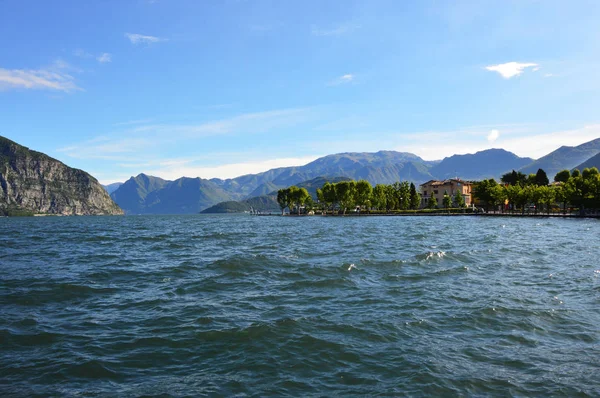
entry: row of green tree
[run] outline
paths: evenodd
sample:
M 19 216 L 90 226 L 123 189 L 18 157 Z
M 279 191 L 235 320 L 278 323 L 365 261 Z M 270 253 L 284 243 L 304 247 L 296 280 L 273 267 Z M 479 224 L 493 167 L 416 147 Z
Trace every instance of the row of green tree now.
M 391 184 L 377 184 L 374 188 L 366 179 L 358 181 L 344 181 L 336 183 L 325 183 L 322 188 L 316 190 L 317 203 L 314 202 L 306 189 L 294 186 L 278 190 L 277 199 L 283 215 L 285 208 L 294 209 L 299 209 L 303 206 L 308 209 L 318 208 L 324 211 L 340 210 L 344 215 L 349 209 L 360 209 L 386 211 L 409 210 L 420 209 L 421 197 L 414 184 L 404 181 Z M 445 208 L 465 206 L 464 197 L 458 193 L 454 197 L 444 195 L 443 204 Z M 428 203 L 428 208 L 438 208 L 438 204 L 435 198 L 431 198 Z
M 536 211 L 545 211 L 549 213 L 556 204 L 562 205 L 563 211 L 570 207 L 578 208 L 582 213 L 587 209 L 600 209 L 600 173 L 596 167 L 584 169 L 582 173 L 576 169 L 571 172 L 565 169 L 556 174 L 554 180 L 557 184 L 550 185 L 545 172 L 540 169 L 537 174 L 526 176 L 522 173 L 513 171 L 502 176 L 501 180 L 502 184 L 498 184 L 494 179 L 484 180 L 475 184 L 472 194 L 485 205 L 487 209 L 500 207 L 504 211 L 507 203 L 510 210 L 519 210 L 524 213 L 533 204 Z

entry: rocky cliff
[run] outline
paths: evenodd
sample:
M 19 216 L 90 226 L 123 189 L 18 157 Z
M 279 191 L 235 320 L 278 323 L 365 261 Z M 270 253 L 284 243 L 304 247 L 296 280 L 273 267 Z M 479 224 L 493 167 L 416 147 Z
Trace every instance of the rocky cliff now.
M 66 215 L 118 215 L 123 213 L 96 179 L 84 171 L 68 167 L 63 163 L 44 154 L 29 149 L 3 137 L 0 137 L 0 214 L 17 213 L 24 213 Z

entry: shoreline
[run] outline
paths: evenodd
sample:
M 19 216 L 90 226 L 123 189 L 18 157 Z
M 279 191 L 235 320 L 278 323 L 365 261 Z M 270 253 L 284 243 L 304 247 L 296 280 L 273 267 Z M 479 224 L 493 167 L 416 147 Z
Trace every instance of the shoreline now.
M 446 217 L 466 216 L 473 217 L 503 217 L 526 218 L 581 218 L 600 219 L 600 214 L 589 215 L 569 214 L 531 214 L 509 213 L 379 213 L 373 214 L 365 213 L 363 214 L 328 214 L 324 215 L 322 214 L 308 215 L 304 214 L 300 215 L 293 214 L 295 215 L 286 214 L 283 217 L 382 217 L 387 216 L 398 217 L 396 216 L 421 217 L 425 216 Z M 271 216 L 282 217 L 282 215 L 280 214 L 259 214 L 256 216 Z

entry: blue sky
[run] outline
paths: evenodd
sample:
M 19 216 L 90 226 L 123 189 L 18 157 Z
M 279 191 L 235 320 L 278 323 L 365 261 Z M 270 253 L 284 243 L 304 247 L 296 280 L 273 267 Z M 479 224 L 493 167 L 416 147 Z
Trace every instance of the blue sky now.
M 562 145 L 575 145 L 600 137 L 600 28 L 600 1 L 336 1 L 148 0 L 68 1 L 0 0 L 0 134 L 93 174 L 103 183 L 122 181 L 141 172 L 172 179 L 182 176 L 231 177 L 281 166 L 301 164 L 327 154 L 350 151 L 394 150 L 412 152 L 429 160 L 496 147 L 504 148 L 522 156 L 540 157 Z

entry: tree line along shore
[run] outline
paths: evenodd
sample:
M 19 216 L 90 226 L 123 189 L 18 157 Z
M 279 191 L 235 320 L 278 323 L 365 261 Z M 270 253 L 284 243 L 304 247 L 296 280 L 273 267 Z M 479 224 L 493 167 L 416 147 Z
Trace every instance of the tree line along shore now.
M 422 201 L 422 195 L 413 183 L 401 181 L 390 184 L 378 184 L 373 187 L 367 180 L 326 183 L 316 191 L 316 202 L 305 188 L 294 186 L 278 190 L 277 200 L 283 216 L 287 208 L 291 214 L 345 215 L 349 213 L 374 215 L 389 214 L 461 214 L 474 213 L 522 215 L 598 215 L 600 207 L 600 172 L 594 167 L 580 171 L 576 169 L 572 171 L 564 170 L 557 173 L 551 183 L 544 170 L 540 169 L 534 174 L 527 175 L 514 170 L 503 175 L 498 183 L 494 178 L 472 182 L 472 199 L 471 206 L 467 207 L 463 196 L 457 191 L 452 195 L 445 192 L 440 204 L 433 194 L 428 201 Z

